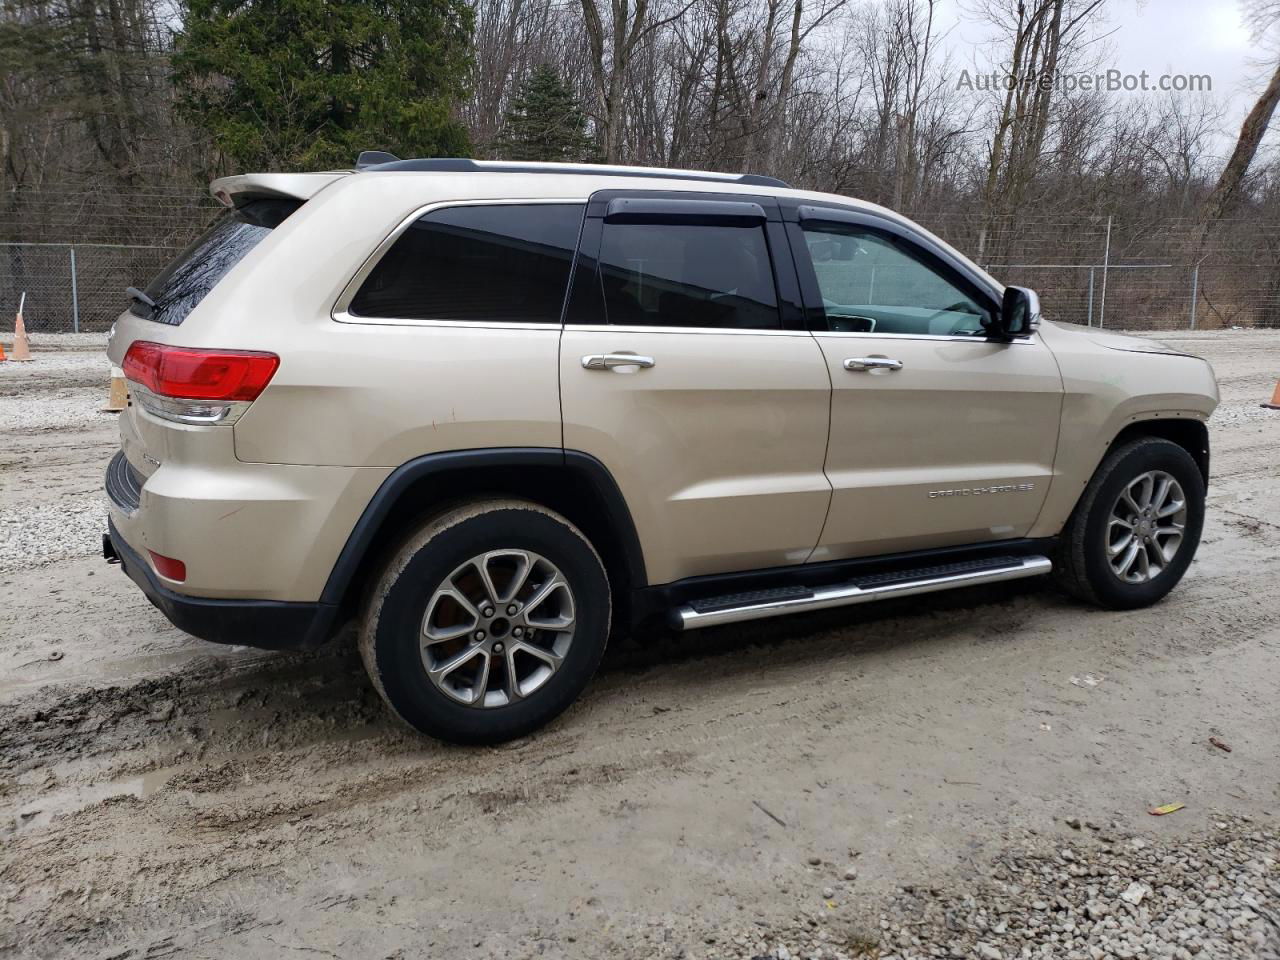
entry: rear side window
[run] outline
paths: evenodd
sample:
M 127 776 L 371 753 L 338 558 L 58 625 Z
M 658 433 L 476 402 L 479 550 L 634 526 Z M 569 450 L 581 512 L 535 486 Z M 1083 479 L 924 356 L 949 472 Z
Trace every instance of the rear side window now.
M 143 318 L 178 326 L 226 274 L 281 222 L 302 204 L 298 200 L 260 200 L 251 202 L 239 209 L 224 211 L 203 235 L 191 244 L 148 285 L 145 292 L 155 304 L 154 308 L 138 300 L 131 302 L 130 311 Z
M 350 313 L 361 317 L 559 324 L 570 269 L 584 212 L 583 204 L 506 204 L 451 207 L 432 211 L 414 222 L 396 241 L 376 265 L 350 303 Z
M 756 223 L 741 226 L 605 222 L 599 257 L 599 275 L 608 323 L 615 325 L 727 329 L 776 329 L 781 326 L 769 252 L 763 228 Z

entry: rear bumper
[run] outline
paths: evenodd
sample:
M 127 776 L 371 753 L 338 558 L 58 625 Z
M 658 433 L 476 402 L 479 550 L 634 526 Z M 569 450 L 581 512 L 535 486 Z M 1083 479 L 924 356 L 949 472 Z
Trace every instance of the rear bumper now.
M 331 604 L 283 601 L 203 598 L 180 594 L 162 585 L 147 562 L 128 545 L 110 519 L 107 533 L 104 537 L 104 556 L 109 561 L 117 561 L 153 604 L 178 628 L 200 639 L 220 643 L 242 645 L 270 649 L 288 649 L 311 648 L 319 645 L 331 636 L 337 615 L 337 607 Z

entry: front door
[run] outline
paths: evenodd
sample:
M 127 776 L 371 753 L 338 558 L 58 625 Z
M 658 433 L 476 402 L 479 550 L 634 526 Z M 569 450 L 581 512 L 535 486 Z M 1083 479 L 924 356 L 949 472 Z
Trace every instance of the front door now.
M 1053 472 L 1063 391 L 1061 377 L 1051 352 L 1036 335 L 1008 342 L 987 339 L 984 322 L 999 307 L 991 293 L 898 225 L 872 226 L 865 216 L 842 221 L 833 213 L 818 212 L 790 227 L 810 308 L 821 329 L 815 331 L 833 382 L 832 421 L 826 473 L 833 486 L 832 506 L 814 560 L 893 553 L 1023 537 L 1033 525 L 1045 499 Z
M 640 537 L 650 583 L 806 561 L 816 544 L 831 497 L 824 471 L 831 384 L 821 351 L 802 323 L 794 270 L 775 204 L 765 198 L 708 199 L 705 195 L 609 194 L 594 196 L 589 207 L 561 345 L 560 368 L 565 447 L 594 454 L 611 471 L 630 508 Z

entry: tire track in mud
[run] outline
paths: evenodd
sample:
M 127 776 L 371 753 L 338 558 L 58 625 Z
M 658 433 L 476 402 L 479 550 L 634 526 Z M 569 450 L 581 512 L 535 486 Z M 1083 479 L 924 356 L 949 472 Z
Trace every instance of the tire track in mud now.
M 243 763 L 246 758 L 328 747 L 347 749 L 353 740 L 376 739 L 379 753 L 421 750 L 423 742 L 385 714 L 353 648 L 332 645 L 315 654 L 264 656 L 237 663 L 214 661 L 130 684 L 90 689 L 39 689 L 26 700 L 0 705 L 0 761 L 11 775 L 88 756 L 134 755 L 119 768 L 131 776 L 192 759 L 210 766 Z M 1024 589 L 1025 595 L 1009 599 L 990 589 L 960 592 L 931 601 L 816 615 L 681 636 L 656 637 L 611 652 L 580 707 L 589 722 L 607 724 L 623 735 L 639 716 L 657 717 L 674 711 L 668 704 L 715 689 L 753 680 L 766 689 L 837 659 L 856 674 L 859 658 L 875 656 L 924 657 L 957 636 L 988 637 L 992 642 L 1075 609 L 1048 590 Z M 1202 574 L 1162 604 L 1163 619 L 1195 623 L 1206 648 L 1244 643 L 1277 626 L 1280 613 L 1257 604 L 1251 586 L 1232 573 Z M 1149 643 L 1125 642 L 1121 649 L 1136 659 L 1154 654 Z M 519 742 L 521 752 L 559 737 L 554 732 Z M 844 678 L 820 677 L 811 686 L 816 692 Z M 819 714 L 824 705 L 808 697 L 805 708 Z M 553 726 L 552 732 L 574 727 L 577 717 Z M 1213 607 L 1213 617 L 1202 616 L 1207 603 Z M 1129 613 L 1115 619 L 1146 619 Z
M 174 720 L 205 721 L 238 702 L 254 719 L 270 715 L 283 725 L 278 746 L 251 752 L 252 737 L 238 734 L 207 746 L 203 757 L 165 779 L 148 797 L 115 797 L 61 819 L 56 834 L 34 832 L 9 838 L 18 866 L 6 870 L 0 880 L 23 890 L 24 903 L 40 905 L 17 919 L 28 942 L 92 927 L 93 917 L 106 912 L 141 925 L 165 915 L 164 907 L 242 874 L 260 874 L 377 830 L 383 843 L 400 832 L 429 848 L 459 827 L 474 830 L 519 816 L 530 816 L 603 784 L 719 777 L 724 764 L 760 755 L 801 755 L 817 722 L 852 728 L 857 719 L 835 715 L 850 704 L 848 685 L 858 686 L 857 658 L 881 652 L 911 663 L 960 632 L 969 645 L 993 643 L 968 627 L 985 617 L 992 631 L 1036 613 L 1050 617 L 1056 609 L 1035 596 L 995 604 L 965 605 L 792 638 L 787 632 L 736 643 L 731 636 L 712 637 L 709 653 L 693 649 L 671 661 L 637 652 L 606 672 L 599 687 L 569 721 L 523 743 L 480 752 L 427 744 L 377 720 L 339 736 L 331 723 L 292 715 L 313 701 L 294 702 L 299 688 L 318 691 L 331 705 L 311 711 L 320 718 L 363 719 L 363 695 L 347 696 L 325 689 L 346 675 L 343 656 L 271 665 L 263 670 L 215 671 L 199 683 L 141 683 L 107 696 L 122 703 L 102 728 L 127 737 L 159 694 L 175 702 Z M 1275 625 L 1273 615 L 1251 615 L 1246 597 L 1229 600 L 1218 641 L 1236 643 Z M 855 708 L 872 717 L 894 716 L 893 692 L 860 689 Z M 772 674 L 762 675 L 754 655 L 779 648 L 798 653 Z M 1132 660 L 1160 653 L 1126 636 L 1119 656 Z M 842 650 L 854 669 L 842 674 L 822 667 Z M 1015 643 L 989 670 L 1019 661 L 1027 651 Z M 78 695 L 61 704 L 72 712 L 97 702 L 98 696 Z M 700 704 L 678 703 L 696 684 L 704 695 Z M 867 626 L 882 628 L 876 637 L 849 637 Z M 955 629 L 929 630 L 942 619 L 959 622 Z M 918 743 L 918 735 L 903 729 L 904 745 Z M 656 699 L 678 705 L 654 712 Z M 66 751 L 65 740 L 50 740 L 55 751 Z M 117 839 L 128 830 L 135 838 L 125 845 Z

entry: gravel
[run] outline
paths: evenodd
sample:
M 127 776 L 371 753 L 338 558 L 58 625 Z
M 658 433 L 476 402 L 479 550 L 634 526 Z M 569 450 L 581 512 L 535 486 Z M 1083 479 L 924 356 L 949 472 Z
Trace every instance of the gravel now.
M 872 907 L 875 898 L 862 898 L 846 912 L 829 908 L 798 913 L 790 923 L 776 927 L 759 918 L 740 926 L 708 932 L 667 919 L 652 956 L 688 960 L 924 960 L 939 958 L 1098 960 L 1105 958 L 1192 960 L 1280 960 L 1280 831 L 1243 817 L 1221 817 L 1209 832 L 1182 839 L 1118 838 L 1099 827 L 1064 846 L 1029 834 L 1024 845 L 1002 852 L 962 886 L 905 886 Z
M 114 434 L 114 417 L 99 410 L 106 401 L 110 377 L 103 334 L 32 336 L 32 363 L 0 362 L 0 467 L 17 467 L 0 477 L 0 574 L 28 566 L 98 553 L 106 523 L 106 504 L 101 488 L 101 471 L 109 457 L 109 440 Z M 45 494 L 36 504 L 18 488 L 30 483 L 26 469 L 40 463 L 55 471 L 58 462 L 68 462 L 67 470 L 43 487 Z M 102 461 L 86 471 L 74 463 L 84 449 L 98 450 L 89 459 Z
M 0 573 L 7 573 L 27 567 L 75 557 L 101 555 L 102 535 L 106 531 L 107 515 L 105 499 L 98 497 L 60 498 L 58 503 L 38 506 L 0 507 Z
M 1034 847 L 1000 855 L 971 891 L 902 888 L 880 917 L 888 923 L 881 946 L 883 960 L 935 957 L 1049 957 L 1082 960 L 1101 958 L 1280 958 L 1280 831 L 1242 817 L 1219 819 L 1210 832 L 1183 840 L 1117 839 L 1104 830 L 1069 847 L 1046 851 Z
M 107 398 L 110 380 L 110 364 L 99 352 L 48 352 L 37 354 L 37 359 L 30 363 L 0 362 L 0 431 L 22 433 L 80 427 L 88 421 L 105 419 L 107 415 L 99 412 Z

